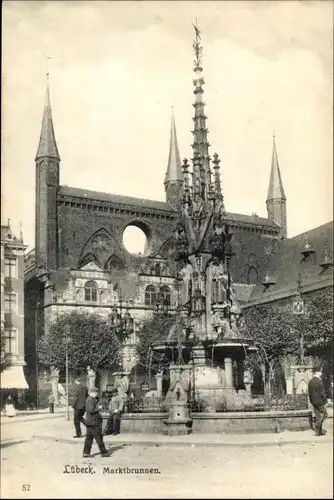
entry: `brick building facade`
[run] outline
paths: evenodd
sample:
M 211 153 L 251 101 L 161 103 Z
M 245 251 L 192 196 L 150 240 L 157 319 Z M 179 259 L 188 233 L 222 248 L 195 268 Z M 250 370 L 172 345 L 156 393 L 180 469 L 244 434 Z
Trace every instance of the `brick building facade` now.
M 35 249 L 26 256 L 25 291 L 25 313 L 26 347 L 29 354 L 29 382 L 32 387 L 36 378 L 35 343 L 37 338 L 60 313 L 76 308 L 97 312 L 107 320 L 112 308 L 123 298 L 138 329 L 143 318 L 152 313 L 158 293 L 166 294 L 170 308 L 175 307 L 176 299 L 172 265 L 168 256 L 179 214 L 178 205 L 181 201 L 181 189 L 183 178 L 174 117 L 171 124 L 170 147 L 166 173 L 161 165 L 161 175 L 167 197 L 165 202 L 123 196 L 60 185 L 61 174 L 60 159 L 52 118 L 49 91 L 47 87 L 40 140 L 35 160 L 36 178 L 36 227 Z M 226 212 L 226 219 L 234 235 L 233 246 L 234 256 L 231 263 L 232 276 L 241 301 L 247 301 L 253 287 L 265 277 L 267 258 L 274 253 L 280 242 L 287 234 L 286 200 L 279 167 L 275 141 L 274 140 L 272 163 L 268 168 L 269 189 L 266 202 L 268 218 Z M 132 255 L 125 249 L 123 242 L 123 233 L 128 226 L 137 226 L 145 232 L 147 243 L 144 255 Z M 203 150 L 208 151 L 206 120 L 203 103 L 198 96 L 204 90 L 195 88 L 194 142 L 200 134 Z M 130 370 L 136 362 L 134 354 L 135 338 L 133 335 L 125 348 L 124 368 Z M 103 389 L 110 379 L 110 374 L 104 374 L 101 379 Z M 211 160 L 206 153 L 206 162 Z

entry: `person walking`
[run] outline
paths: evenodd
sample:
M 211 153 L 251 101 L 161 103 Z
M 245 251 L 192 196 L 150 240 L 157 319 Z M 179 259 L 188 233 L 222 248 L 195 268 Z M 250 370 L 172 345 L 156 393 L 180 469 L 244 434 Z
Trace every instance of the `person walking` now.
M 74 381 L 76 386 L 75 389 L 75 394 L 73 400 L 72 407 L 74 411 L 74 423 L 76 434 L 73 438 L 78 438 L 82 437 L 81 428 L 80 422 L 86 425 L 85 419 L 83 417 L 85 412 L 86 400 L 88 395 L 88 391 L 86 386 L 87 385 L 83 384 L 78 378 Z
M 323 383 L 321 379 L 321 372 L 316 369 L 313 369 L 313 378 L 309 381 L 308 388 L 309 399 L 313 407 L 315 416 L 315 433 L 318 437 L 326 434 L 322 429 L 322 424 L 326 417 L 326 410 L 325 406 L 327 403 L 327 399 L 325 389 Z
M 50 413 L 54 413 L 54 410 L 55 398 L 52 392 L 51 392 L 48 397 L 49 411 Z
M 109 411 L 110 413 L 104 434 L 107 435 L 115 435 L 120 434 L 121 417 L 124 405 L 124 400 L 122 396 L 120 388 L 119 387 L 112 390 L 112 396 L 111 400 L 109 404 Z
M 86 435 L 84 445 L 83 453 L 83 457 L 86 458 L 91 457 L 91 450 L 94 438 L 98 446 L 102 457 L 108 457 L 109 455 L 103 441 L 102 430 L 102 417 L 101 415 L 102 405 L 98 403 L 97 399 L 98 397 L 98 389 L 94 387 L 95 388 L 90 389 L 88 397 L 87 397 L 85 409 L 86 409 Z
M 9 394 L 5 404 L 5 413 L 7 417 L 12 417 L 16 416 L 16 411 L 13 398 L 12 398 L 11 394 Z

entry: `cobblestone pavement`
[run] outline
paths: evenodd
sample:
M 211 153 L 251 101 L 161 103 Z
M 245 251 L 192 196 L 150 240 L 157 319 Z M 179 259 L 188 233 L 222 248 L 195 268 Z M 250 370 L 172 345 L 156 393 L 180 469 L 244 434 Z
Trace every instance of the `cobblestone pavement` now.
M 112 452 L 110 457 L 104 459 L 98 455 L 91 459 L 82 459 L 82 446 L 31 438 L 38 430 L 46 430 L 50 422 L 24 422 L 16 424 L 2 426 L 1 442 L 1 498 L 279 498 L 333 498 L 332 443 L 319 441 L 294 445 L 238 448 L 234 447 L 205 447 L 197 448 L 177 446 L 123 446 L 116 444 L 111 446 Z M 66 465 L 88 468 L 86 473 L 67 473 Z M 139 470 L 129 471 L 131 469 L 144 469 L 144 474 Z M 94 444 L 93 453 L 98 452 Z

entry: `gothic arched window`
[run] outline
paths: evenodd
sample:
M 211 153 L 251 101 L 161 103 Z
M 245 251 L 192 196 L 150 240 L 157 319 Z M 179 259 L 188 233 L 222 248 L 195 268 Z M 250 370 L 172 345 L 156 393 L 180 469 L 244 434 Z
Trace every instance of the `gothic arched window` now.
M 170 306 L 171 304 L 171 292 L 169 288 L 170 287 L 165 286 L 161 286 L 159 291 L 161 296 L 165 299 L 166 303 L 166 305 Z
M 88 281 L 85 286 L 85 301 L 90 302 L 97 302 L 97 284 L 93 281 Z
M 155 304 L 157 297 L 157 295 L 155 287 L 151 285 L 148 285 L 145 290 L 145 305 L 153 306 Z
M 256 285 L 258 280 L 258 274 L 257 270 L 253 267 L 251 267 L 248 272 L 247 277 L 247 283 L 251 285 Z

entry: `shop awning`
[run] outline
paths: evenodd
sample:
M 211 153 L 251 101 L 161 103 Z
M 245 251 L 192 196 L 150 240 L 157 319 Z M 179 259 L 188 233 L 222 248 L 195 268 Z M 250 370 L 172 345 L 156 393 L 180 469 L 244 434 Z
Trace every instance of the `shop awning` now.
M 29 387 L 26 381 L 23 370 L 23 366 L 8 366 L 0 375 L 0 381 L 1 389 L 28 389 Z

